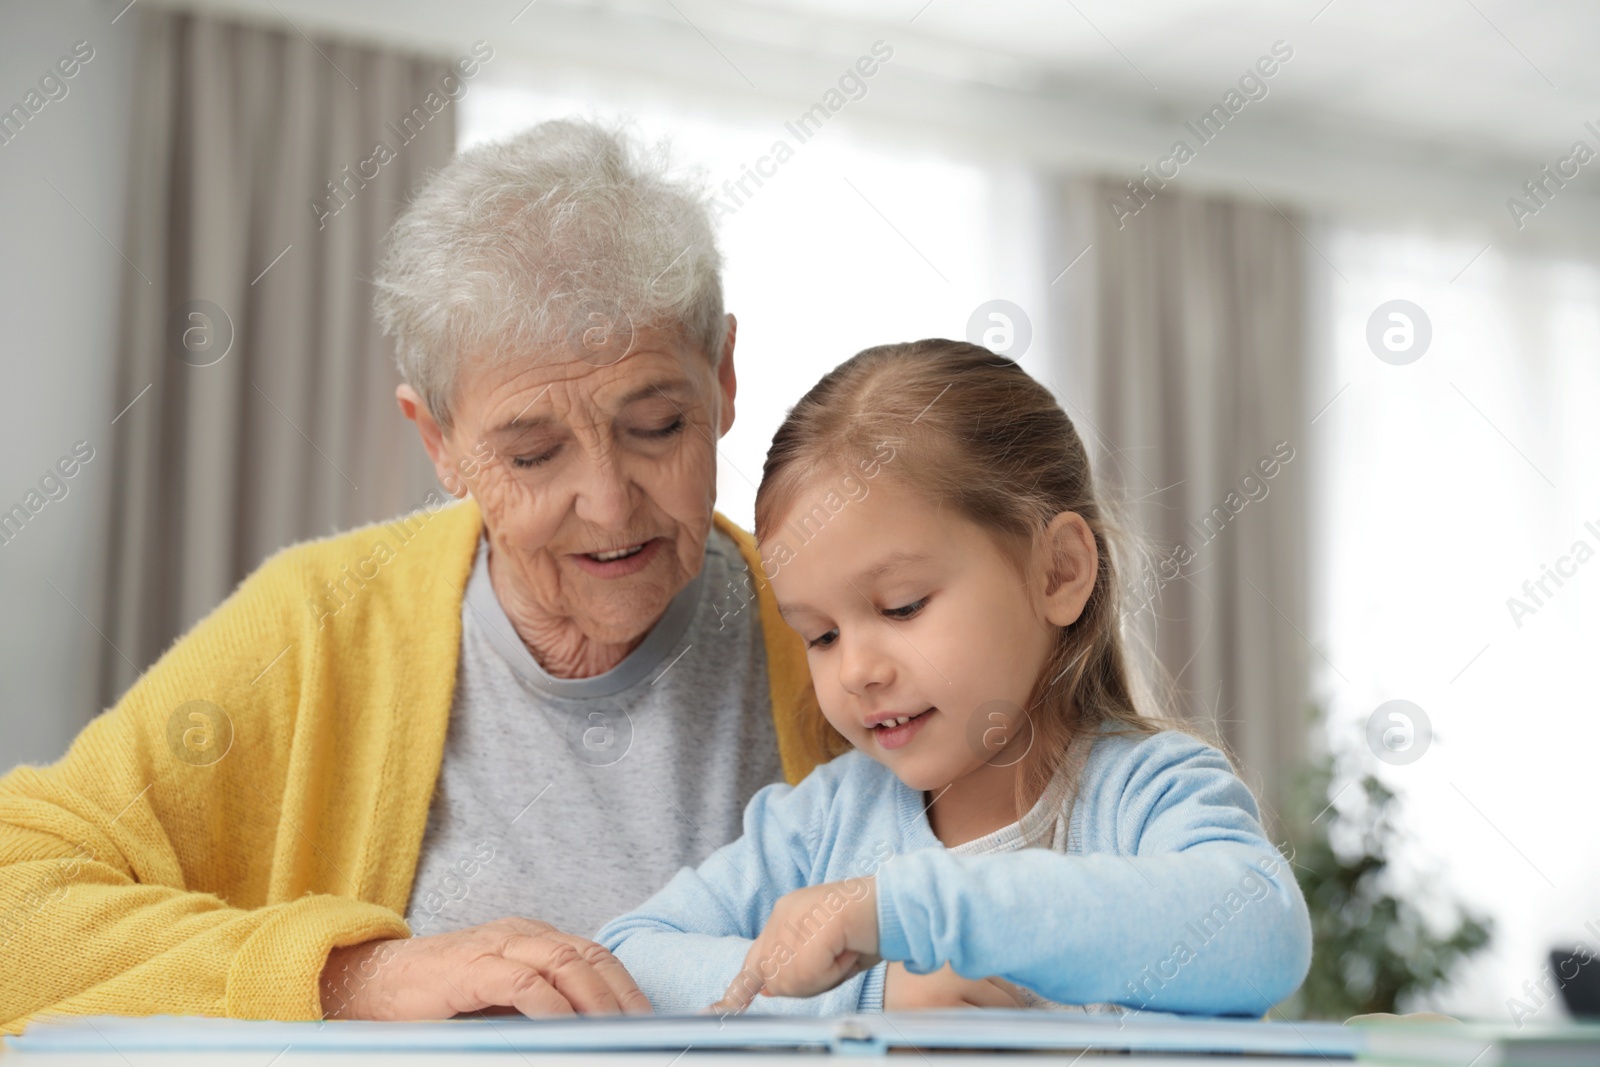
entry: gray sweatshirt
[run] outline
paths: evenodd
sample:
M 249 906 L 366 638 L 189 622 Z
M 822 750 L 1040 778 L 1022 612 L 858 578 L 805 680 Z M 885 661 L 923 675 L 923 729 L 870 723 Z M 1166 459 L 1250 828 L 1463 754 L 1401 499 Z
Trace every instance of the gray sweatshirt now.
M 740 833 L 742 810 L 759 788 L 783 780 L 769 698 L 765 649 L 759 614 L 746 599 L 748 568 L 732 540 L 713 529 L 701 574 L 681 591 L 643 642 L 612 670 L 590 679 L 556 679 L 545 673 L 518 636 L 494 594 L 487 569 L 487 542 L 482 542 L 463 602 L 460 661 L 445 749 L 406 918 L 416 936 L 436 934 L 513 915 L 544 920 L 569 933 L 590 937 L 607 921 L 639 905 L 683 867 L 697 865 Z

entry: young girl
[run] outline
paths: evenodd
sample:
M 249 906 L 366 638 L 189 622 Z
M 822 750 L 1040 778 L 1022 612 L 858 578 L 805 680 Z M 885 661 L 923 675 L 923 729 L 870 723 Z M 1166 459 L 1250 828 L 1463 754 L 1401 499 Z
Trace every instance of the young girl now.
M 826 761 L 797 786 L 768 785 L 747 806 L 743 836 L 598 933 L 661 1012 L 757 1010 L 832 1013 L 946 1005 L 1127 1007 L 1186 1013 L 1260 1015 L 1296 989 L 1309 968 L 1311 936 L 1306 906 L 1289 869 L 1262 832 L 1253 798 L 1218 750 L 1137 710 L 1120 637 L 1116 574 L 1083 443 L 1051 394 L 1011 361 L 972 344 L 934 340 L 867 349 L 826 375 L 794 408 L 773 441 L 756 501 L 756 534 L 783 617 L 804 637 L 816 695 L 815 740 Z

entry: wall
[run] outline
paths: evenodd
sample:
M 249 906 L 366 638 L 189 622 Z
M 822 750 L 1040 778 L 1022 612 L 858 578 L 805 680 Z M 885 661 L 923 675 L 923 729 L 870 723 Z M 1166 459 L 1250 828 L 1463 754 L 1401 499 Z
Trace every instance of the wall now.
M 0 111 L 19 104 L 79 41 L 93 52 L 70 79 L 46 84 L 52 96 L 20 129 L 6 125 L 0 149 L 0 377 L 5 416 L 0 419 L 0 513 L 31 501 L 40 508 L 11 539 L 0 541 L 0 774 L 18 762 L 52 762 L 97 710 L 92 704 L 93 658 L 102 639 L 90 623 L 101 583 L 101 536 L 109 490 L 106 453 L 110 421 L 131 398 L 112 397 L 112 349 L 121 286 L 140 277 L 114 246 L 122 244 L 129 96 L 138 11 L 89 0 L 0 5 Z M 82 440 L 94 454 L 70 479 L 47 481 L 48 497 L 39 481 Z

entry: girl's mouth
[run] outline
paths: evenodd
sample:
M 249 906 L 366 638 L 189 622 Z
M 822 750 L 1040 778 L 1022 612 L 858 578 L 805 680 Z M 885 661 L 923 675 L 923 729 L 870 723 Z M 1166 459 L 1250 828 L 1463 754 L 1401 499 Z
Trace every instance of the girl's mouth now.
M 895 749 L 905 746 L 923 726 L 936 708 L 931 708 L 910 717 L 903 716 L 877 724 L 870 729 L 874 738 L 883 749 Z

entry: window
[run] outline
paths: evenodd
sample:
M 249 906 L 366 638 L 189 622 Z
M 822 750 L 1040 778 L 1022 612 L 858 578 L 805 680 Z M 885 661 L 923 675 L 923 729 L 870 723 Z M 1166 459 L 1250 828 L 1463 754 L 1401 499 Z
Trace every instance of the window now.
M 1541 974 L 1548 950 L 1575 940 L 1588 920 L 1600 924 L 1600 854 L 1592 845 L 1593 779 L 1600 729 L 1592 687 L 1581 682 L 1600 647 L 1600 361 L 1600 272 L 1593 264 L 1507 254 L 1478 240 L 1343 228 L 1317 238 L 1317 246 L 1343 277 L 1322 269 L 1326 322 L 1312 334 L 1332 339 L 1329 350 L 1312 356 L 1320 378 L 1312 410 L 1332 400 L 1315 425 L 1315 597 L 1313 638 L 1326 659 L 1313 658 L 1336 744 L 1365 745 L 1366 720 L 1381 703 L 1399 697 L 1420 706 L 1432 724 L 1432 744 L 1414 763 L 1380 768 L 1404 797 L 1409 848 L 1398 876 L 1427 898 L 1438 885 L 1494 916 L 1497 936 L 1445 1001 L 1455 1012 L 1508 1021 L 1506 999 Z M 1421 307 L 1432 329 L 1429 347 L 1415 362 L 1395 366 L 1373 355 L 1367 325 L 1378 307 L 1398 298 Z

